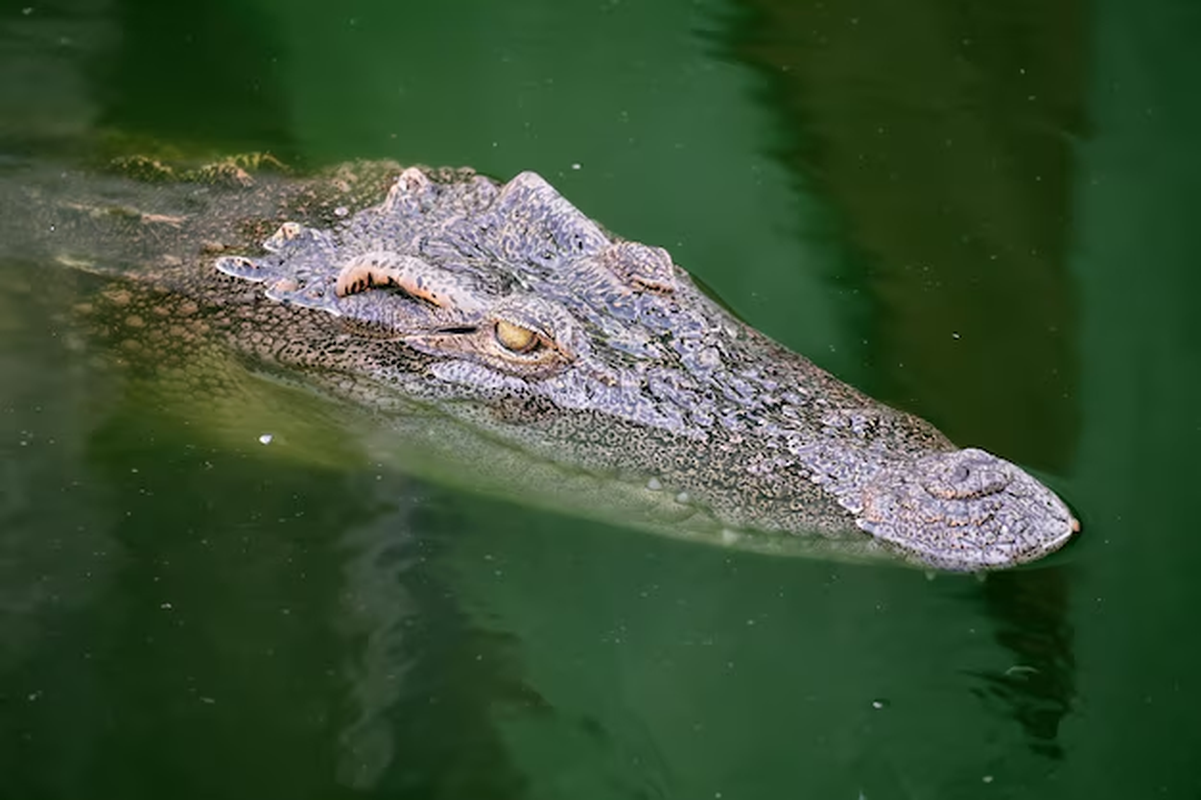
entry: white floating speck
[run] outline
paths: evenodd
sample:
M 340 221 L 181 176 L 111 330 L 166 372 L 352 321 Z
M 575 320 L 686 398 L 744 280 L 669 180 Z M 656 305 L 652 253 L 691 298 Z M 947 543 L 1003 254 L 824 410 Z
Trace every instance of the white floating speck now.
M 269 433 L 266 433 L 259 436 L 258 440 L 261 444 L 266 445 L 270 444 L 273 440 L 273 435 Z
M 572 163 L 571 165 L 571 169 L 574 170 L 580 170 L 581 168 L 581 164 L 577 162 L 578 163 Z

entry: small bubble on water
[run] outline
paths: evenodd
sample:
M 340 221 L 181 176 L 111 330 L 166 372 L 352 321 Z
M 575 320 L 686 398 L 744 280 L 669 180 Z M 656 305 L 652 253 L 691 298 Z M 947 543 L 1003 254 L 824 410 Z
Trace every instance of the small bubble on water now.
M 266 445 L 270 444 L 273 440 L 273 435 L 269 433 L 264 433 L 258 437 L 258 440 L 261 444 Z

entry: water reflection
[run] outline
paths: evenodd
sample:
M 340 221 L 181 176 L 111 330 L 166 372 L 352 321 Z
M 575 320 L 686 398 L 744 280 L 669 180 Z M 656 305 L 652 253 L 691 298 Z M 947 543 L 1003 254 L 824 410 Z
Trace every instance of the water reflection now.
M 848 237 L 864 254 L 862 272 L 842 277 L 846 285 L 869 296 L 874 313 L 863 323 L 874 368 L 869 389 L 935 421 L 954 439 L 983 446 L 1027 464 L 1064 470 L 1073 460 L 1079 425 L 1075 292 L 1068 273 L 1075 134 L 1082 128 L 1088 16 L 1084 3 L 967 4 L 870 2 L 847 5 L 744 0 L 748 14 L 728 45 L 729 52 L 768 77 L 772 102 L 790 123 L 791 137 L 779 154 L 806 186 L 814 186 L 844 212 Z M 975 692 L 1020 722 L 1034 751 L 1057 759 L 1063 752 L 1056 739 L 1060 721 L 1070 712 L 1075 691 L 1073 638 L 1068 616 L 1069 575 L 1060 568 L 991 576 L 982 588 L 983 610 L 994 620 L 996 641 L 1013 654 L 1014 666 L 1003 672 L 975 674 L 985 684 Z
M 35 268 L 0 263 L 0 351 L 0 627 L 0 670 L 20 662 L 55 626 L 56 620 L 102 595 L 123 561 L 122 547 L 107 534 L 114 514 L 105 505 L 105 490 L 92 481 L 84 464 L 90 408 L 106 387 L 91 378 L 74 347 L 70 327 L 57 315 L 74 282 L 69 275 L 51 285 L 39 280 Z
M 1061 470 L 1071 463 L 1079 425 L 1075 295 L 1066 264 L 1070 235 L 1074 137 L 1082 127 L 1087 14 L 1083 3 L 970 4 L 861 2 L 854 5 L 744 0 L 751 13 L 728 50 L 763 73 L 772 88 L 770 96 L 791 129 L 780 154 L 807 185 L 813 185 L 843 212 L 847 237 L 865 255 L 861 274 L 845 276 L 853 288 L 864 290 L 874 304 L 867 335 L 873 365 L 872 392 L 901 403 L 936 422 L 955 441 L 969 441 L 1027 465 Z
M 105 98 L 100 123 L 116 131 L 140 133 L 177 146 L 201 146 L 228 149 L 269 149 L 286 158 L 293 153 L 291 119 L 282 82 L 284 66 L 294 54 L 280 38 L 266 10 L 258 3 L 232 2 L 208 2 L 191 5 L 183 16 L 177 6 L 140 0 L 115 0 L 111 14 L 121 30 L 120 44 L 104 62 L 104 69 L 90 72 L 94 96 Z
M 542 698 L 519 677 L 513 637 L 479 628 L 459 606 L 457 595 L 441 573 L 440 555 L 455 537 L 452 512 L 438 498 L 410 492 L 397 509 L 395 481 L 376 481 L 364 494 L 373 497 L 382 513 L 342 534 L 344 585 L 338 629 L 345 638 L 341 671 L 349 685 L 348 721 L 338 736 L 341 748 L 337 772 L 340 783 L 358 789 L 374 789 L 390 795 L 466 798 L 524 796 L 528 781 L 511 761 L 497 729 L 497 717 L 509 709 L 525 715 L 550 714 Z
M 84 332 L 68 312 L 78 299 L 70 279 L 36 291 L 38 265 L 3 264 L 0 303 L 0 410 L 6 421 L 0 491 L 0 742 L 5 791 L 62 796 L 224 796 L 233 788 L 259 788 L 264 795 L 332 796 L 349 789 L 458 798 L 519 796 L 526 780 L 509 759 L 495 720 L 508 709 L 539 716 L 545 704 L 519 677 L 510 637 L 482 630 L 470 621 L 438 562 L 455 528 L 443 512 L 447 503 L 387 469 L 364 471 L 334 445 L 329 419 L 239 382 L 194 350 L 187 361 L 200 402 L 188 405 L 170 354 L 118 346 L 132 333 L 154 337 L 156 324 L 117 330 L 113 349 Z M 327 454 L 327 464 L 293 459 L 308 446 Z M 271 446 L 260 444 L 256 430 L 276 430 Z
M 996 641 L 1013 654 L 1014 663 L 1003 670 L 974 672 L 984 685 L 973 692 L 988 704 L 996 704 L 1023 727 L 1030 749 L 1055 760 L 1063 757 L 1063 748 L 1058 740 L 1060 723 L 1072 712 L 1076 697 L 1076 665 L 1073 628 L 1070 622 L 1069 581 L 1064 566 L 991 575 L 985 582 L 980 595 L 984 612 L 994 620 Z

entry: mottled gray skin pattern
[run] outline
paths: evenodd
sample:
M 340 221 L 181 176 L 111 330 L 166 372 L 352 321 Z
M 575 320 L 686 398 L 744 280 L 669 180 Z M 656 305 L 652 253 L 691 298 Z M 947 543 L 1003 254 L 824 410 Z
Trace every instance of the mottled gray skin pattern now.
M 1078 526 L 1061 500 L 1020 468 L 977 449 L 958 449 L 924 420 L 879 404 L 732 317 L 700 292 L 664 250 L 615 238 L 572 206 L 538 175 L 525 172 L 503 186 L 467 170 L 429 170 L 360 163 L 308 181 L 261 176 L 257 186 L 174 186 L 153 195 L 129 181 L 77 182 L 65 173 L 38 184 L 0 185 L 0 256 L 21 255 L 14 243 L 29 240 L 77 266 L 134 278 L 132 293 L 122 290 L 114 336 L 139 338 L 141 350 L 182 361 L 198 341 L 216 341 L 354 404 L 392 415 L 398 430 L 461 459 L 466 473 L 489 485 L 512 483 L 516 493 L 558 494 L 564 507 L 588 511 L 603 503 L 625 506 L 608 516 L 660 532 L 752 549 L 860 559 L 885 556 L 929 568 L 957 571 L 1000 569 L 1036 559 L 1062 546 Z
M 473 400 L 457 412 L 535 453 L 586 470 L 652 476 L 651 486 L 663 486 L 703 504 L 734 538 L 744 529 L 808 536 L 864 531 L 905 560 L 943 570 L 999 569 L 1041 557 L 1067 542 L 1076 524 L 1057 496 L 1017 467 L 980 450 L 956 448 L 927 422 L 877 403 L 733 318 L 702 294 L 663 249 L 620 240 L 583 215 L 535 173 L 522 173 L 504 186 L 477 175 L 441 182 L 413 167 L 399 177 L 382 204 L 362 210 L 329 230 L 287 223 L 264 243 L 267 255 L 217 258 L 215 265 L 221 272 L 264 284 L 268 299 L 356 321 L 389 343 L 355 367 L 414 395 L 444 404 Z M 426 356 L 415 371 L 413 352 Z

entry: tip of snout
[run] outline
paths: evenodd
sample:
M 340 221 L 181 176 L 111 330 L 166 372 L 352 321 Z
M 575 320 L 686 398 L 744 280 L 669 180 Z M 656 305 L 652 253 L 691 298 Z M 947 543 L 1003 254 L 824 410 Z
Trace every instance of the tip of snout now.
M 882 472 L 865 488 L 858 524 L 905 560 L 929 568 L 961 572 L 1000 570 L 1035 561 L 1063 547 L 1080 529 L 1080 522 L 1057 495 L 1019 467 L 982 450 L 966 449 L 932 454 Z

